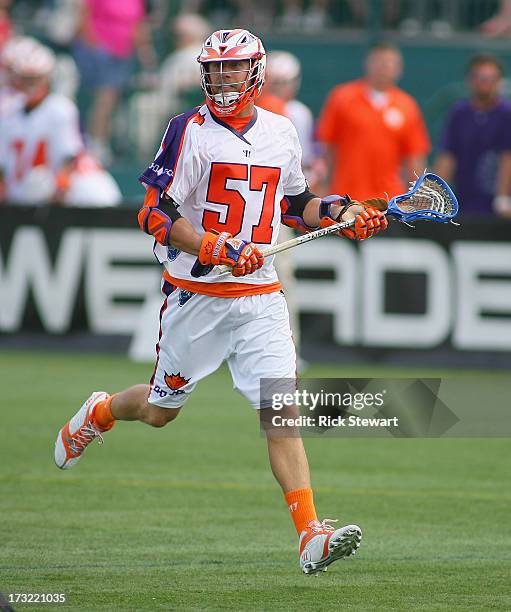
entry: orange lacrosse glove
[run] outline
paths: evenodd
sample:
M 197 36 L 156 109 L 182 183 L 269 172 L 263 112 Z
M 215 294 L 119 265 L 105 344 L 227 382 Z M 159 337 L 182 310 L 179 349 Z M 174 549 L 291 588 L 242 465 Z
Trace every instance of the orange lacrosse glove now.
M 355 225 L 351 228 L 343 230 L 343 235 L 351 239 L 363 240 L 374 235 L 388 227 L 388 222 L 383 212 L 371 207 L 366 207 L 365 210 L 359 213 L 356 218 Z
M 342 197 L 334 195 L 322 199 L 320 206 L 320 227 L 327 227 L 339 223 L 343 214 L 353 205 L 361 205 L 366 208 L 356 216 L 355 226 L 338 231 L 340 235 L 347 237 L 351 239 L 361 240 L 370 237 L 387 228 L 388 222 L 383 211 L 386 210 L 386 201 L 380 198 L 363 201 L 362 202 L 352 201 L 347 195 Z M 342 206 L 339 212 L 333 217 L 331 210 L 332 205 Z
M 210 271 L 212 266 L 219 265 L 228 265 L 233 267 L 232 274 L 237 277 L 253 273 L 263 265 L 264 261 L 263 255 L 254 243 L 234 238 L 230 233 L 225 232 L 219 233 L 213 230 L 207 232 L 203 237 L 199 253 L 198 262 L 204 270 L 199 276 L 206 274 Z M 200 269 L 199 266 L 194 265 L 192 271 L 192 275 Z

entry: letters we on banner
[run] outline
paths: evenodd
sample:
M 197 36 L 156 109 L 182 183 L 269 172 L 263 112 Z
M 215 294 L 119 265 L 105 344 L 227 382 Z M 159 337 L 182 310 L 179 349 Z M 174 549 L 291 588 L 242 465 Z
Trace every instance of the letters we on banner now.
M 427 351 L 442 347 L 458 352 L 475 351 L 511 351 L 511 224 L 465 221 L 460 228 L 419 225 L 413 230 L 393 225 L 384 237 L 359 245 L 346 241 L 327 238 L 290 251 L 300 271 L 297 297 L 301 313 L 318 315 L 323 314 L 333 320 L 332 337 L 320 339 L 337 345 L 376 349 L 415 349 Z M 161 269 L 153 257 L 151 239 L 136 229 L 134 211 L 129 209 L 96 211 L 54 209 L 42 215 L 38 210 L 18 208 L 1 210 L 0 237 L 0 335 L 31 331 L 64 334 L 80 329 L 96 334 L 118 334 L 130 336 L 139 328 L 143 303 L 158 296 Z

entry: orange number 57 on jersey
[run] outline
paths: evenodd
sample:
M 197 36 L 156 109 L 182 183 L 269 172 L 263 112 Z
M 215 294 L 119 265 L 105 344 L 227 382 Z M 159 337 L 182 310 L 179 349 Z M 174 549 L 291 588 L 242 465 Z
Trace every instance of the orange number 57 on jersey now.
M 249 190 L 263 193 L 258 223 L 252 226 L 250 241 L 261 244 L 271 244 L 273 231 L 272 223 L 275 209 L 275 196 L 282 169 L 275 167 L 229 163 L 221 163 L 213 162 L 211 166 L 211 170 L 206 201 L 212 203 L 226 205 L 227 209 L 224 222 L 220 221 L 221 214 L 217 211 L 205 210 L 203 216 L 202 224 L 205 231 L 216 230 L 220 232 L 228 232 L 233 236 L 238 235 L 242 229 L 246 206 L 246 201 L 240 192 L 236 189 L 227 187 L 228 180 L 249 181 Z

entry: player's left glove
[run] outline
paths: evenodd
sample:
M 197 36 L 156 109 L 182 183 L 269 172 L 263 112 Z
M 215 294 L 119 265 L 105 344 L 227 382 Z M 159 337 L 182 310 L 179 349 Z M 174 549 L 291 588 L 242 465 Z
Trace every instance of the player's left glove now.
M 199 277 L 206 274 L 216 265 L 227 265 L 232 267 L 232 275 L 238 277 L 253 273 L 263 265 L 264 261 L 264 257 L 254 243 L 234 238 L 230 233 L 225 232 L 219 233 L 213 230 L 208 232 L 203 236 L 198 258 L 191 271 L 192 276 Z
M 361 240 L 370 237 L 387 228 L 388 222 L 383 211 L 387 210 L 387 202 L 382 198 L 377 198 L 360 202 L 351 200 L 348 195 L 342 196 L 333 195 L 322 198 L 319 212 L 320 218 L 320 227 L 328 227 L 340 222 L 343 215 L 349 208 L 356 205 L 362 206 L 365 208 L 356 215 L 355 226 L 341 230 L 338 234 L 352 239 Z

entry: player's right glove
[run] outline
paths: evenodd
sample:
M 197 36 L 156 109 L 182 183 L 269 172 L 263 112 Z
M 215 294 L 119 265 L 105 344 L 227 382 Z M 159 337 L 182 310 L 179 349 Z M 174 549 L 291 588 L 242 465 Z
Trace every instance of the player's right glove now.
M 192 276 L 197 277 L 205 275 L 216 265 L 227 265 L 232 267 L 232 275 L 238 277 L 253 273 L 263 265 L 264 261 L 264 257 L 254 243 L 234 238 L 230 233 L 225 232 L 219 233 L 213 230 L 206 232 L 202 240 L 198 258 L 191 271 Z
M 337 195 L 333 195 L 322 198 L 319 211 L 320 217 L 320 227 L 327 227 L 339 223 L 344 213 L 352 206 L 356 205 L 363 206 L 364 210 L 358 213 L 356 217 L 355 225 L 350 228 L 340 230 L 339 234 L 347 237 L 351 239 L 362 240 L 371 236 L 387 228 L 388 222 L 383 211 L 387 210 L 387 202 L 381 198 L 377 198 L 360 202 L 351 200 L 348 195 L 342 197 Z M 336 213 L 333 213 L 333 205 L 335 208 Z

